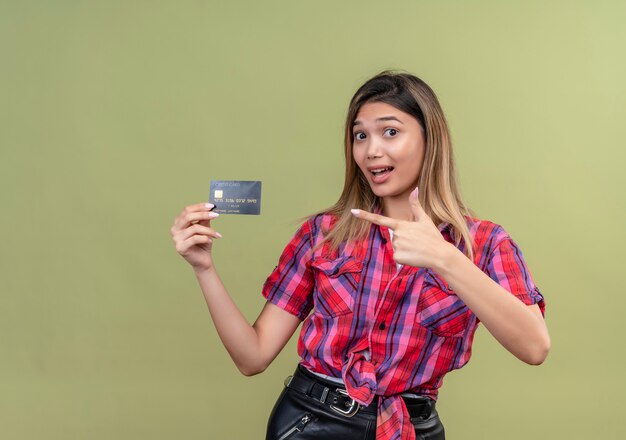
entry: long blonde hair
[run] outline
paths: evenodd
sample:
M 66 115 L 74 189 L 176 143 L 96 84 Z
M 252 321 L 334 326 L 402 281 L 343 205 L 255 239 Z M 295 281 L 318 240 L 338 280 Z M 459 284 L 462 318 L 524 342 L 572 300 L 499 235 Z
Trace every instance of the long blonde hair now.
M 462 239 L 465 243 L 464 254 L 473 261 L 473 242 L 464 216 L 476 217 L 475 213 L 464 204 L 458 187 L 452 147 L 448 126 L 442 109 L 434 92 L 425 82 L 413 75 L 407 73 L 394 71 L 383 71 L 367 81 L 357 90 L 350 103 L 346 118 L 344 144 L 345 160 L 346 165 L 344 187 L 339 199 L 331 208 L 312 214 L 308 219 L 320 214 L 332 214 L 338 219 L 331 231 L 326 231 L 323 242 L 329 242 L 331 249 L 337 249 L 341 243 L 364 238 L 371 227 L 370 223 L 354 217 L 350 212 L 351 208 L 370 210 L 376 204 L 382 206 L 381 201 L 372 191 L 367 180 L 354 160 L 352 151 L 353 137 L 353 124 L 361 107 L 367 102 L 383 102 L 415 117 L 424 131 L 426 148 L 424 158 L 418 180 L 419 200 L 423 208 L 436 225 L 445 222 L 450 224 L 450 235 L 458 246 Z

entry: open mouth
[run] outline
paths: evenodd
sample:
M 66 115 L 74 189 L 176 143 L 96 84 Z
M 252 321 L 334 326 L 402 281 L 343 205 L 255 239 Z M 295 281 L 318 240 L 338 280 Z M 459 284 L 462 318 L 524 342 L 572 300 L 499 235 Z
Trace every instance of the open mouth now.
M 389 166 L 391 167 L 383 167 L 369 170 L 372 176 L 372 181 L 375 183 L 381 183 L 385 181 L 389 175 L 394 169 L 394 167 Z

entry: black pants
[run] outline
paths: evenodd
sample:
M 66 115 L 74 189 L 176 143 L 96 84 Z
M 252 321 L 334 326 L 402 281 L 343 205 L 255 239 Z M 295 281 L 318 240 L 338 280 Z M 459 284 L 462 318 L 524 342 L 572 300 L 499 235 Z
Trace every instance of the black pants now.
M 375 405 L 363 408 L 350 417 L 341 414 L 330 407 L 329 402 L 321 403 L 319 396 L 314 397 L 292 388 L 284 387 L 272 411 L 268 422 L 266 440 L 304 440 L 333 438 L 343 440 L 376 440 L 376 418 Z M 417 411 L 417 404 L 412 402 L 412 398 L 405 398 L 405 402 L 413 423 L 417 440 L 445 440 L 444 428 L 434 407 L 434 401 L 429 401 L 431 408 L 427 415 Z M 317 387 L 327 387 L 332 390 L 336 389 L 338 385 L 313 375 L 300 365 L 294 374 L 301 382 L 306 381 L 315 382 Z

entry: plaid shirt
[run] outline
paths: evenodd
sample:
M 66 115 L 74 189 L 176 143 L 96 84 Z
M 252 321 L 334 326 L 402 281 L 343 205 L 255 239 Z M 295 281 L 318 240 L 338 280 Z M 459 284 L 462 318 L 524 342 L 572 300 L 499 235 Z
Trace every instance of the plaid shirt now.
M 469 308 L 457 297 L 446 281 L 431 269 L 396 265 L 388 229 L 373 224 L 367 237 L 356 243 L 342 244 L 337 251 L 330 253 L 328 243 L 313 251 L 314 246 L 322 240 L 322 230 L 331 229 L 336 219 L 330 215 L 318 215 L 303 224 L 285 248 L 277 266 L 265 282 L 262 293 L 267 300 L 304 321 L 298 343 L 298 353 L 304 366 L 315 372 L 343 379 L 350 397 L 363 405 L 368 405 L 376 395 L 380 395 L 377 420 L 377 440 L 398 439 L 415 439 L 415 433 L 401 394 L 408 391 L 436 399 L 445 374 L 466 364 L 470 357 L 473 338 L 479 321 Z M 545 310 L 544 298 L 535 285 L 519 248 L 501 226 L 488 221 L 466 217 L 475 245 L 474 263 L 484 272 L 527 305 L 538 303 L 543 314 Z M 445 239 L 450 242 L 449 224 L 443 223 L 438 227 Z

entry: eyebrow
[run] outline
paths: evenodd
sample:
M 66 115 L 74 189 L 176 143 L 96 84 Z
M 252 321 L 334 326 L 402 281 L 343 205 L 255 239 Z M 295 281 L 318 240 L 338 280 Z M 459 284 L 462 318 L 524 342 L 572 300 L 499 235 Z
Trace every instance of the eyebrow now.
M 384 116 L 386 117 L 381 117 L 376 119 L 376 122 L 383 121 L 392 121 L 390 120 L 396 121 L 404 125 L 399 119 L 393 116 Z M 361 125 L 361 121 L 355 120 L 352 126 Z

